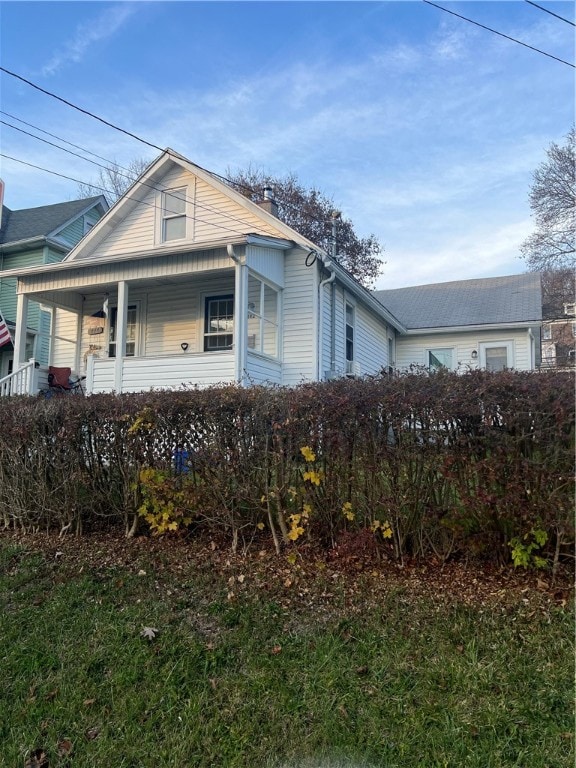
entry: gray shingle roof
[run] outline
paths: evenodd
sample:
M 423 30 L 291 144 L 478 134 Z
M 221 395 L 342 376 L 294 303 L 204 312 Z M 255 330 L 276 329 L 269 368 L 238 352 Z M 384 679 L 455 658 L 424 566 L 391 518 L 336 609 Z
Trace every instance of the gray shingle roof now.
M 536 272 L 517 275 L 432 284 L 396 289 L 375 291 L 373 295 L 409 329 L 424 329 L 492 324 L 502 324 L 542 320 L 540 275 Z
M 2 220 L 0 232 L 0 244 L 6 244 L 39 237 L 46 237 L 94 203 L 102 198 L 98 196 L 50 205 L 13 211 L 4 206 L 2 208 Z

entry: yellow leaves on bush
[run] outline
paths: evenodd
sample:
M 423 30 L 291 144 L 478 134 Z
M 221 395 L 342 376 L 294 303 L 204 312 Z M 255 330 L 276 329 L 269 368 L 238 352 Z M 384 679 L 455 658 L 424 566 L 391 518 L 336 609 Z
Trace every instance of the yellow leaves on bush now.
M 298 513 L 290 515 L 288 519 L 291 527 L 287 534 L 287 538 L 292 541 L 296 541 L 305 531 L 304 527 L 300 524 L 304 516 Z M 306 517 L 307 520 L 307 514 Z
M 149 525 L 154 535 L 159 535 L 175 531 L 190 524 L 193 518 L 192 510 L 195 505 L 195 489 L 191 482 L 181 477 L 176 477 L 169 472 L 146 467 L 141 470 L 139 476 L 139 487 L 144 503 L 138 508 L 138 513 Z
M 351 502 L 345 502 L 342 508 L 342 512 L 344 516 L 348 521 L 352 521 L 355 519 L 355 515 L 353 511 Z
M 321 477 L 320 473 L 313 470 L 303 472 L 303 477 L 305 481 L 308 480 L 312 484 L 318 486 L 321 484 Z
M 382 522 L 382 521 L 375 519 L 370 526 L 372 531 L 375 533 L 379 531 L 384 539 L 392 538 L 393 532 L 390 523 L 387 521 Z
M 155 426 L 155 421 L 152 409 L 147 407 L 143 409 L 141 413 L 139 413 L 135 420 L 128 430 L 128 434 L 136 434 L 139 432 L 150 432 Z
M 300 448 L 301 454 L 307 462 L 312 463 L 316 460 L 316 456 L 312 449 L 308 446 L 304 446 Z

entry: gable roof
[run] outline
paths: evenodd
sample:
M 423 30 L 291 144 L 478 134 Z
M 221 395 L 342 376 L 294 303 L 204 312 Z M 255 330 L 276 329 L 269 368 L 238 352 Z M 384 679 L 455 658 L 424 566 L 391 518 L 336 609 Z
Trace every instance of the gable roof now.
M 540 273 L 527 273 L 518 275 L 448 282 L 395 289 L 375 291 L 374 296 L 402 322 L 408 330 L 423 329 L 439 329 L 472 326 L 538 322 L 542 319 Z
M 78 216 L 100 203 L 105 210 L 107 206 L 105 198 L 101 195 L 98 196 L 33 208 L 15 210 L 11 210 L 5 206 L 2 207 L 2 224 L 0 230 L 0 246 L 22 241 L 48 237 Z
M 245 236 L 256 235 L 285 239 L 308 249 L 323 253 L 322 249 L 267 211 L 223 182 L 218 177 L 172 149 L 167 148 L 151 163 L 106 213 L 81 242 L 73 248 L 65 258 L 65 262 L 89 260 L 114 229 L 128 218 L 138 207 L 153 210 L 156 206 L 152 196 L 165 190 L 165 180 L 170 171 L 178 166 L 236 205 L 236 209 L 244 215 L 235 215 L 222 209 L 218 240 L 225 242 L 244 242 Z M 191 218 L 200 221 L 214 204 L 201 204 L 192 199 L 192 207 L 200 209 L 201 217 L 195 212 Z M 183 240 L 180 244 L 172 242 L 164 247 L 165 251 L 189 250 L 191 244 Z M 160 255 L 163 248 L 156 243 L 153 248 L 154 253 Z M 129 258 L 129 253 L 118 254 L 118 259 Z

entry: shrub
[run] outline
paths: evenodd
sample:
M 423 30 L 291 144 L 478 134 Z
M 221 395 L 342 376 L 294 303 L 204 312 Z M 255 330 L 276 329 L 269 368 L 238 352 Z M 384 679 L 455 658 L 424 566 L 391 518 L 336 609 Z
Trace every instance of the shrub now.
M 538 560 L 556 563 L 572 537 L 574 402 L 571 376 L 560 372 L 530 373 L 472 371 L 461 376 L 446 372 L 305 384 L 293 389 L 229 386 L 200 390 L 37 400 L 20 398 L 0 399 L 0 514 L 5 526 L 82 531 L 122 524 L 129 534 L 145 523 L 157 534 L 188 527 L 226 534 L 234 547 L 271 535 L 278 550 L 306 543 L 331 548 L 341 535 L 370 531 L 382 553 L 400 559 L 434 554 L 438 557 L 471 556 L 517 562 L 521 549 L 536 530 L 545 532 L 546 541 L 538 546 Z

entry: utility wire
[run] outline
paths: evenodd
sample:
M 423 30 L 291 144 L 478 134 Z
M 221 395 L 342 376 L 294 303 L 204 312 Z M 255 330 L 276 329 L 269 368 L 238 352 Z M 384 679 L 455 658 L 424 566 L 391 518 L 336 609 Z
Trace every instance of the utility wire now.
M 16 73 L 11 71 L 4 67 L 0 66 L 0 72 L 3 72 L 23 82 L 33 88 L 96 120 L 149 146 L 162 152 L 168 152 L 169 155 L 174 153 L 169 149 L 165 150 L 141 137 L 115 125 L 106 120 L 39 86 L 31 81 Z M 195 163 L 198 168 L 229 185 L 246 191 L 253 195 L 257 194 L 254 189 L 203 167 Z M 321 220 L 310 217 L 311 220 L 320 222 Z M 288 207 L 295 208 L 288 203 L 283 203 Z M 90 186 L 98 188 L 95 184 Z M 77 182 L 83 184 L 87 182 Z M 102 159 L 97 155 L 93 155 Z
M 425 3 L 468 22 L 525 47 L 573 68 L 576 68 L 576 65 L 566 61 L 514 38 L 468 18 L 434 3 L 429 0 L 421 0 Z
M 0 66 L 0 71 L 21 81 L 33 88 L 98 121 L 109 127 L 122 133 L 144 144 L 161 152 L 167 151 L 171 154 L 170 150 L 167 150 L 133 133 L 114 124 L 83 108 L 78 106 L 67 100 L 47 90 L 18 74 Z M 221 180 L 239 187 L 244 186 L 205 168 L 198 166 L 204 171 Z M 255 192 L 245 187 L 248 191 Z
M 28 162 L 0 152 L 0 157 L 4 158 L 49 174 L 80 184 L 85 184 L 87 183 L 78 179 Z M 185 214 L 180 214 L 185 218 L 192 221 L 197 221 L 201 223 L 207 223 L 205 220 Z M 155 209 L 156 205 L 145 200 L 134 200 L 135 203 L 145 205 Z M 104 192 L 110 193 L 110 190 L 96 184 L 89 185 L 97 190 Z M 218 227 L 228 230 L 234 234 L 238 234 L 237 230 L 220 223 Z M 174 212 L 179 214 L 179 211 Z M 247 222 L 240 222 L 245 224 Z
M 576 27 L 576 24 L 570 20 L 551 11 L 539 5 L 531 0 L 524 0 L 529 4 L 557 18 L 575 27 Z
M 129 169 L 125 168 L 114 162 L 91 151 L 65 139 L 55 134 L 49 132 L 33 124 L 27 122 L 5 111 L 0 109 L 0 114 L 5 116 L 39 132 L 56 139 L 72 147 L 101 160 L 108 164 L 109 167 L 112 164 L 125 171 L 130 172 Z M 9 126 L 17 130 L 18 130 L 16 126 Z M 36 138 L 40 140 L 40 137 L 33 136 Z
M 33 88 L 96 120 L 114 129 L 119 131 L 144 144 L 163 153 L 164 149 L 126 130 L 115 125 L 91 112 L 80 107 L 53 93 L 41 87 L 20 75 L 0 66 L 1 71 L 23 82 Z
M 106 170 L 113 164 L 116 168 L 118 174 L 132 183 L 139 177 L 133 171 L 120 165 L 81 146 L 68 141 L 62 137 L 44 130 L 36 125 L 27 122 L 0 109 L 0 113 L 25 125 L 60 141 L 98 159 L 107 164 L 105 166 L 86 157 L 33 134 L 6 121 L 0 119 L 0 123 L 39 141 L 47 144 L 95 165 L 102 169 Z M 187 202 L 193 203 L 196 207 L 215 212 L 248 227 L 250 223 L 232 215 L 221 212 L 210 206 L 203 205 L 186 197 Z M 302 211 L 301 207 L 282 200 L 284 207 L 296 210 L 310 222 L 323 223 L 325 222 Z M 254 195 L 258 193 L 255 189 L 246 185 L 220 176 L 224 181 L 247 191 Z M 112 190 L 87 182 L 77 182 L 85 186 L 103 190 L 109 194 L 114 195 Z M 147 187 L 157 192 L 163 192 L 164 190 L 146 182 L 141 182 L 142 186 Z

